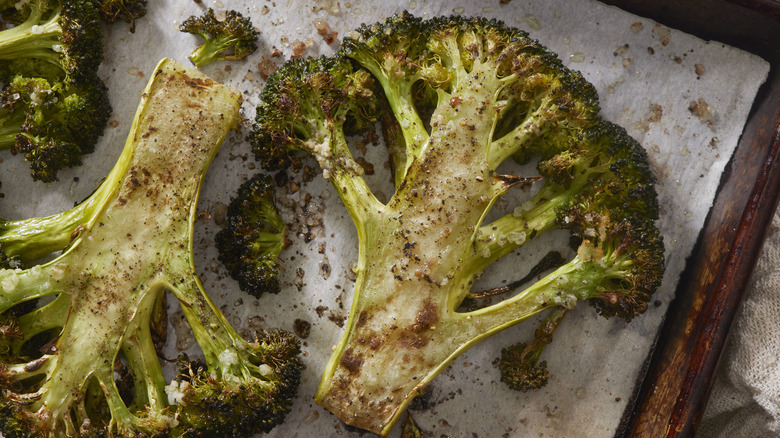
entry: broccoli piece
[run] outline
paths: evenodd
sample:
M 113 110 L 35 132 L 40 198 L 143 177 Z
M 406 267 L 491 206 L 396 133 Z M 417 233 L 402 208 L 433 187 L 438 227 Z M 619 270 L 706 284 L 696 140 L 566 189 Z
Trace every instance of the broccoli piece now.
M 655 223 L 658 213 L 654 179 L 643 148 L 620 127 L 600 119 L 598 97 L 594 87 L 526 33 L 494 20 L 462 17 L 441 17 L 425 20 L 403 13 L 376 24 L 364 25 L 346 39 L 335 57 L 290 61 L 271 76 L 259 99 L 251 147 L 265 169 L 300 168 L 304 156 L 316 159 L 356 224 L 359 245 L 355 291 L 345 332 L 326 367 L 315 400 L 349 424 L 386 436 L 411 400 L 456 357 L 486 337 L 542 312 L 571 308 L 581 301 L 589 301 L 601 315 L 629 320 L 644 311 L 664 272 L 663 242 Z M 559 228 L 569 230 L 578 250 L 550 273 L 514 295 L 476 309 L 460 309 L 464 299 L 479 297 L 470 290 L 486 267 L 544 233 Z M 394 169 L 395 192 L 385 204 L 372 194 L 350 152 L 345 133 L 354 127 L 377 122 L 382 123 Z M 520 183 L 541 185 L 536 195 L 505 216 L 487 224 L 485 218 L 498 198 Z M 538 160 L 539 178 L 500 174 L 499 165 L 510 158 L 520 161 Z M 535 357 L 525 363 L 531 374 L 513 373 L 518 380 L 543 378 Z M 376 113 L 389 106 L 390 116 Z
M 17 74 L 32 77 L 42 77 L 52 82 L 57 82 L 64 79 L 77 85 L 94 83 L 98 68 L 103 58 L 102 30 L 99 12 L 93 0 L 31 0 L 24 4 L 25 12 L 24 20 L 13 27 L 0 32 L 0 79 L 7 81 Z
M 229 60 L 233 61 L 242 60 L 257 50 L 257 33 L 249 18 L 233 10 L 216 13 L 211 7 L 201 17 L 191 16 L 180 25 L 178 30 L 200 36 L 205 42 L 190 54 L 189 58 L 198 68 L 216 61 Z
M 241 185 L 236 196 L 232 199 L 227 211 L 226 227 L 218 233 L 215 238 L 220 260 L 226 267 L 231 277 L 237 281 L 241 290 L 258 297 L 265 292 L 275 294 L 279 293 L 280 287 L 278 276 L 280 268 L 277 262 L 279 253 L 286 247 L 286 225 L 279 215 L 274 204 L 274 182 L 269 175 L 259 174 Z
M 240 94 L 170 60 L 162 60 L 145 91 L 122 154 L 106 178 L 91 196 L 70 210 L 50 217 L 0 222 L 0 243 L 5 257 L 17 257 L 23 262 L 51 249 L 63 251 L 51 261 L 33 267 L 0 270 L 0 431 L 7 437 L 35 436 L 48 437 L 97 436 L 136 437 L 168 436 L 181 437 L 245 436 L 272 429 L 288 412 L 300 379 L 300 343 L 293 335 L 277 330 L 264 331 L 248 341 L 241 338 L 206 294 L 193 267 L 193 230 L 198 194 L 205 171 L 228 132 L 239 124 Z M 155 342 L 155 333 L 162 333 L 161 299 L 168 292 L 177 299 L 205 358 L 202 363 L 181 357 L 179 374 L 166 385 Z
M 529 390 L 541 388 L 547 384 L 549 374 L 546 361 L 539 361 L 544 349 L 553 339 L 553 334 L 568 310 L 564 307 L 553 308 L 534 333 L 534 338 L 531 344 L 519 343 L 502 349 L 499 367 L 502 382 L 506 383 L 512 389 L 524 392 Z
M 95 145 L 106 126 L 111 113 L 111 108 L 106 86 L 98 79 L 81 85 L 59 82 L 52 85 L 44 78 L 29 78 L 17 74 L 0 94 L 0 150 L 9 150 L 14 154 L 23 154 L 30 165 L 31 175 L 35 180 L 50 182 L 57 180 L 57 174 L 60 169 L 80 165 L 82 154 L 93 152 Z
M 93 151 L 106 126 L 111 113 L 111 108 L 106 87 L 96 73 L 103 57 L 102 32 L 97 9 L 92 0 L 59 1 L 55 0 L 32 0 L 19 3 L 18 22 L 14 27 L 0 31 L 0 81 L 5 82 L 0 111 L 0 150 L 9 150 L 14 154 L 22 154 L 29 163 L 33 179 L 47 182 L 56 181 L 59 169 L 81 165 L 81 156 Z
M 110 24 L 120 20 L 131 24 L 130 31 L 135 32 L 135 20 L 141 18 L 146 14 L 147 0 L 96 0 L 99 8 L 101 18 L 105 22 Z

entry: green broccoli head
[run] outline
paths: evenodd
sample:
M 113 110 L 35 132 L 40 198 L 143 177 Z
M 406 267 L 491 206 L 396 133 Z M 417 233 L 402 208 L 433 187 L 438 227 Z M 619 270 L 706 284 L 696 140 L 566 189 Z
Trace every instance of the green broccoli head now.
M 624 130 L 600 119 L 598 97 L 594 87 L 526 33 L 494 20 L 456 16 L 423 20 L 404 13 L 350 32 L 337 55 L 327 58 L 294 60 L 281 67 L 263 90 L 251 138 L 253 150 L 265 169 L 300 168 L 305 155 L 315 158 L 355 222 L 359 242 L 356 287 L 345 331 L 327 366 L 314 399 L 349 424 L 386 436 L 409 402 L 457 356 L 487 336 L 546 311 L 551 321 L 581 301 L 591 302 L 602 316 L 632 319 L 644 311 L 663 274 L 663 242 L 655 224 L 659 212 L 654 179 L 643 150 Z M 461 305 L 465 299 L 479 300 L 482 294 L 470 292 L 475 280 L 494 262 L 518 252 L 524 244 L 554 229 L 567 229 L 580 248 L 571 258 L 512 296 L 475 308 Z M 366 126 L 376 120 L 382 123 L 394 172 L 395 192 L 383 203 L 372 194 L 350 152 L 347 137 L 352 126 Z M 521 365 L 510 372 L 517 385 L 539 386 L 546 375 L 539 359 L 552 331 L 506 362 Z M 499 198 L 519 184 L 536 184 L 539 190 L 510 213 L 489 223 L 485 218 Z M 522 162 L 538 161 L 539 176 L 499 174 L 499 166 L 510 158 Z
M 198 68 L 216 61 L 227 60 L 235 61 L 244 59 L 257 50 L 257 33 L 249 18 L 233 10 L 216 12 L 210 8 L 200 17 L 192 16 L 185 20 L 179 27 L 180 31 L 200 36 L 204 42 L 192 52 L 189 58 Z
M 219 380 L 204 366 L 194 366 L 185 359 L 178 381 L 179 399 L 178 418 L 198 432 L 192 436 L 206 437 L 219 436 L 246 436 L 260 432 L 268 432 L 283 421 L 296 394 L 302 365 L 300 359 L 300 341 L 290 333 L 278 329 L 257 334 L 256 339 L 246 345 L 246 356 L 241 359 L 243 363 L 234 365 L 236 369 L 225 368 Z M 242 379 L 230 380 L 234 377 L 241 378 L 243 373 L 251 373 L 255 378 L 249 381 Z
M 281 290 L 278 277 L 280 267 L 277 260 L 280 253 L 286 245 L 286 225 L 277 212 L 274 202 L 274 181 L 269 175 L 259 174 L 242 184 L 227 210 L 226 225 L 215 237 L 220 260 L 226 267 L 231 277 L 237 281 L 242 290 L 256 297 L 266 292 L 276 294 Z
M 0 221 L 0 255 L 17 263 L 0 269 L 0 431 L 7 437 L 30 436 L 54 438 L 78 436 L 152 437 L 175 436 L 245 436 L 270 430 L 288 413 L 300 379 L 300 344 L 292 335 L 279 331 L 264 332 L 249 342 L 240 336 L 206 294 L 193 266 L 193 224 L 201 182 L 215 153 L 230 130 L 238 126 L 241 95 L 195 71 L 168 60 L 161 61 L 145 91 L 125 147 L 114 168 L 91 195 L 72 209 L 49 217 Z M 203 354 L 203 365 L 166 382 L 159 353 L 160 334 L 165 333 L 165 294 L 175 297 Z M 52 251 L 61 251 L 50 261 L 40 265 L 20 265 Z M 182 134 L 192 141 L 175 142 Z
M 342 148 L 346 133 L 368 126 L 375 120 L 376 100 L 373 80 L 365 70 L 354 69 L 347 58 L 339 56 L 290 60 L 269 78 L 262 94 L 262 102 L 258 105 L 253 134 L 250 138 L 256 156 L 266 170 L 276 170 L 289 167 L 295 171 L 301 169 L 303 157 L 313 156 L 325 172 L 347 169 L 347 171 L 360 171 L 358 166 L 350 156 L 346 147 Z M 317 148 L 313 146 L 323 143 L 333 145 L 328 148 Z
M 29 77 L 44 77 L 53 83 L 63 80 L 77 84 L 93 82 L 96 77 L 98 68 L 103 58 L 102 30 L 99 12 L 93 0 L 32 0 L 25 3 L 25 20 L 13 27 L 0 32 L 0 79 L 9 80 L 18 73 Z
M 57 180 L 57 174 L 60 169 L 81 165 L 81 154 L 92 152 L 108 121 L 111 111 L 106 86 L 96 77 L 93 82 L 80 85 L 62 82 L 51 85 L 48 80 L 38 77 L 31 78 L 16 74 L 0 95 L 2 106 L 0 110 L 0 150 L 8 149 L 15 154 L 22 154 L 29 163 L 33 179 L 48 182 Z

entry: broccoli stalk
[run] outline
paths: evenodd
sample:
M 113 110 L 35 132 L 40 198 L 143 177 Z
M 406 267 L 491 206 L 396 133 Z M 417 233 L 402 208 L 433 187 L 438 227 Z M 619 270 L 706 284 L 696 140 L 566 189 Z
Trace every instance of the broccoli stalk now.
M 288 411 L 299 380 L 299 341 L 282 331 L 264 332 L 249 343 L 240 337 L 205 293 L 193 265 L 192 247 L 197 198 L 207 168 L 229 130 L 238 124 L 241 95 L 169 60 L 162 60 L 146 88 L 122 154 L 105 180 L 87 200 L 70 210 L 52 217 L 2 222 L 2 247 L 6 256 L 27 258 L 38 252 L 61 248 L 63 253 L 50 262 L 27 269 L 0 269 L 0 427 L 6 437 L 34 435 L 48 437 L 85 436 L 243 436 L 272 429 Z M 166 386 L 152 334 L 159 310 L 161 295 L 168 291 L 178 300 L 204 355 L 206 366 L 181 374 Z M 130 389 L 122 378 L 114 369 L 128 369 Z M 36 298 L 50 298 L 38 307 Z
M 180 25 L 180 31 L 200 36 L 203 40 L 203 44 L 199 46 L 191 53 L 189 58 L 198 68 L 210 63 L 223 60 L 242 60 L 257 50 L 257 33 L 249 19 L 236 11 L 231 10 L 224 12 L 222 17 L 218 17 L 214 10 L 210 8 L 201 17 L 191 16 Z

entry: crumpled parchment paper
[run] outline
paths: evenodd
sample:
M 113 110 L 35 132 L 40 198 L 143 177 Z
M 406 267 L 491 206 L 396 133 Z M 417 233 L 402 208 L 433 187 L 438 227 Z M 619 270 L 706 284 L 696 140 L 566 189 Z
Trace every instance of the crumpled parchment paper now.
M 15 218 L 55 213 L 86 197 L 111 167 L 120 153 L 141 92 L 158 60 L 167 56 L 183 62 L 200 41 L 177 30 L 180 22 L 204 8 L 233 9 L 250 16 L 260 33 L 260 49 L 245 62 L 211 64 L 203 72 L 242 91 L 245 97 L 244 114 L 250 121 L 266 75 L 292 55 L 315 56 L 332 53 L 346 32 L 364 22 L 375 22 L 404 9 L 424 17 L 446 14 L 478 15 L 498 19 L 522 29 L 558 54 L 567 65 L 582 72 L 599 90 L 604 118 L 621 124 L 646 147 L 657 176 L 668 267 L 664 282 L 648 312 L 630 323 L 599 318 L 587 305 L 578 306 L 563 322 L 552 345 L 544 353 L 552 376 L 546 388 L 530 393 L 513 392 L 500 383 L 496 360 L 502 347 L 530 338 L 536 324 L 533 320 L 500 333 L 459 358 L 431 384 L 429 393 L 410 411 L 422 429 L 433 436 L 613 436 L 674 290 L 679 274 L 708 212 L 722 172 L 735 147 L 755 93 L 767 75 L 768 63 L 754 56 L 716 42 L 707 42 L 593 1 L 543 0 L 429 2 L 421 0 L 393 2 L 375 0 L 177 1 L 151 1 L 147 16 L 139 20 L 134 35 L 122 22 L 107 29 L 106 60 L 100 72 L 109 86 L 114 109 L 112 122 L 95 153 L 86 157 L 84 166 L 60 173 L 60 185 L 33 184 L 20 157 L 1 154 L 0 177 L 6 198 L 0 201 L 0 217 Z M 360 436 L 311 400 L 349 309 L 354 277 L 350 270 L 357 257 L 356 234 L 346 211 L 318 171 L 291 176 L 280 196 L 281 211 L 291 225 L 293 245 L 283 253 L 285 293 L 256 300 L 240 292 L 217 261 L 212 241 L 230 197 L 242 180 L 257 171 L 245 139 L 250 123 L 227 140 L 212 165 L 201 196 L 202 221 L 197 225 L 196 260 L 206 288 L 234 324 L 248 333 L 255 328 L 276 327 L 292 330 L 296 318 L 312 325 L 304 344 L 306 369 L 299 395 L 287 422 L 270 433 L 269 437 Z M 513 264 L 491 269 L 483 278 L 483 286 L 494 286 L 524 275 L 542 251 L 525 250 Z M 370 143 L 355 154 L 374 166 L 374 175 L 366 176 L 381 198 L 391 194 L 385 155 Z M 181 351 L 197 351 L 179 312 L 172 306 L 172 328 L 166 353 L 173 358 Z M 510 210 L 528 194 L 518 193 L 497 206 Z

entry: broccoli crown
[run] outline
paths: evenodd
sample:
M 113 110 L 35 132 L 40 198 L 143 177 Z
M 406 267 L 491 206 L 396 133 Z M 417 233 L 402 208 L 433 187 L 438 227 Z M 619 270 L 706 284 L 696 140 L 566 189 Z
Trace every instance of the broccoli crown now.
M 263 100 L 257 107 L 254 135 L 250 138 L 256 155 L 267 170 L 277 170 L 289 167 L 296 171 L 301 168 L 304 157 L 314 155 L 325 173 L 331 169 L 346 167 L 359 172 L 359 166 L 350 158 L 347 149 L 336 154 L 326 148 L 312 147 L 325 135 L 339 135 L 365 127 L 373 121 L 376 110 L 376 100 L 373 88 L 374 82 L 365 70 L 355 70 L 347 58 L 337 56 L 314 59 L 293 59 L 281 66 L 279 70 L 269 78 L 263 93 Z
M 0 32 L 0 78 L 7 80 L 17 74 L 28 76 L 41 76 L 51 81 L 66 80 L 77 84 L 93 82 L 103 58 L 102 30 L 99 12 L 93 0 L 32 0 L 23 6 L 27 8 L 25 20 L 11 28 Z
M 296 337 L 281 331 L 264 331 L 251 341 L 243 340 L 206 294 L 193 266 L 193 224 L 201 181 L 213 157 L 228 132 L 239 124 L 240 94 L 170 60 L 162 60 L 147 86 L 123 151 L 114 168 L 91 196 L 71 209 L 49 217 L 0 222 L 0 295 L 0 431 L 7 437 L 113 436 L 117 437 L 244 436 L 269 430 L 288 413 L 300 379 L 300 344 Z M 185 369 L 166 385 L 159 350 L 166 332 L 165 293 L 177 299 L 203 354 L 203 366 L 182 360 Z M 19 265 L 51 251 L 62 251 L 52 261 L 33 266 Z M 184 133 L 190 142 L 173 142 Z
M 179 27 L 180 31 L 200 36 L 204 42 L 192 52 L 189 58 L 198 68 L 216 61 L 227 60 L 242 60 L 257 50 L 257 33 L 249 18 L 233 10 L 217 13 L 210 8 L 200 17 L 192 16 L 185 20 Z
M 92 82 L 79 85 L 60 81 L 52 85 L 45 78 L 16 75 L 7 85 L 0 96 L 2 107 L 0 111 L 0 149 L 10 149 L 12 153 L 21 153 L 29 163 L 33 179 L 47 182 L 56 181 L 59 169 L 81 165 L 81 155 L 92 152 L 109 119 L 111 109 L 106 86 L 96 76 Z
M 499 21 L 459 16 L 424 20 L 403 12 L 380 23 L 363 25 L 344 39 L 340 52 L 331 58 L 291 60 L 272 76 L 261 94 L 251 141 L 256 157 L 265 169 L 301 168 L 303 157 L 313 157 L 333 185 L 356 225 L 359 241 L 356 288 L 345 331 L 326 368 L 315 399 L 347 423 L 386 436 L 409 402 L 453 359 L 484 338 L 546 310 L 552 320 L 581 301 L 591 302 L 602 316 L 632 319 L 644 311 L 664 272 L 663 243 L 655 224 L 659 212 L 654 179 L 644 151 L 623 129 L 601 119 L 597 92 L 578 72 L 566 68 L 556 56 L 526 34 Z M 477 308 L 461 308 L 464 299 L 476 300 L 494 293 L 470 293 L 473 283 L 491 263 L 516 252 L 527 242 L 555 228 L 568 229 L 578 248 L 575 256 L 551 266 L 551 272 L 509 297 Z M 352 128 L 369 126 L 376 120 L 382 125 L 394 173 L 395 191 L 386 203 L 374 197 L 351 153 L 347 139 Z M 547 377 L 539 359 L 550 335 L 510 351 L 505 372 L 517 387 L 539 386 Z M 541 185 L 535 194 L 508 214 L 487 224 L 485 217 L 499 198 L 520 183 Z M 497 168 L 509 158 L 521 162 L 538 161 L 539 176 L 504 175 Z
M 221 436 L 247 436 L 260 432 L 268 432 L 283 421 L 296 394 L 302 365 L 299 358 L 300 342 L 294 335 L 278 329 L 258 333 L 255 340 L 247 345 L 247 358 L 250 362 L 249 368 L 255 372 L 254 378 L 242 381 L 216 380 L 205 367 L 187 367 L 182 370 L 180 387 L 182 391 L 181 407 L 178 412 L 178 418 L 191 426 L 195 432 L 188 436 L 208 437 Z
M 106 87 L 96 73 L 103 57 L 101 24 L 96 6 L 92 0 L 59 1 L 55 0 L 33 0 L 19 3 L 20 7 L 15 16 L 15 26 L 0 32 L 0 81 L 5 82 L 0 113 L 0 150 L 9 149 L 15 154 L 22 154 L 29 163 L 33 179 L 46 182 L 56 181 L 58 170 L 82 164 L 81 155 L 92 152 L 110 117 L 111 108 Z
M 281 290 L 278 278 L 280 268 L 277 261 L 279 253 L 286 247 L 286 225 L 279 215 L 274 204 L 274 181 L 269 175 L 258 174 L 241 185 L 228 207 L 225 228 L 218 232 L 215 238 L 220 260 L 226 267 L 231 277 L 237 281 L 242 290 L 256 297 L 265 292 L 276 294 Z

